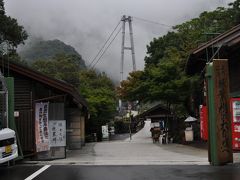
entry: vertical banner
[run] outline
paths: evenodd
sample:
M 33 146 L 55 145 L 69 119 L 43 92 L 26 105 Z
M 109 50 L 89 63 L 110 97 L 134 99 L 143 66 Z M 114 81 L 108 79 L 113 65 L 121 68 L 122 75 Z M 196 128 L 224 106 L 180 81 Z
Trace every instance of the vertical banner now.
M 207 141 L 208 139 L 208 122 L 207 111 L 207 107 L 203 105 L 200 105 L 200 127 L 201 139 Z
M 50 149 L 49 144 L 49 136 L 48 119 L 48 113 L 49 103 L 36 103 L 35 108 L 35 132 L 36 150 L 38 152 L 47 151 Z

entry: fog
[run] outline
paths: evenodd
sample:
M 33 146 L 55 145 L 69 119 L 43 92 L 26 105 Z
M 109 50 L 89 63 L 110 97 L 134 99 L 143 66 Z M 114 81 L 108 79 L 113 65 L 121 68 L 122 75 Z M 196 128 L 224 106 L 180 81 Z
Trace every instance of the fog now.
M 198 16 L 202 11 L 210 11 L 220 6 L 225 6 L 234 0 L 5 0 L 5 7 L 7 14 L 17 19 L 20 25 L 24 26 L 29 35 L 29 38 L 25 46 L 33 38 L 40 38 L 47 40 L 58 39 L 74 47 L 83 57 L 88 65 L 98 52 L 108 37 L 123 15 L 133 16 L 172 26 Z M 144 68 L 144 58 L 146 54 L 146 45 L 155 37 L 163 36 L 170 28 L 166 26 L 162 26 L 156 23 L 149 23 L 133 18 L 133 27 L 137 69 L 140 70 Z M 121 32 L 115 40 L 96 66 L 96 68 L 107 73 L 113 80 L 120 80 L 121 37 Z M 132 70 L 131 56 L 130 52 L 125 52 L 124 77 L 126 78 L 128 72 Z M 126 44 L 129 44 L 128 36 L 126 36 Z

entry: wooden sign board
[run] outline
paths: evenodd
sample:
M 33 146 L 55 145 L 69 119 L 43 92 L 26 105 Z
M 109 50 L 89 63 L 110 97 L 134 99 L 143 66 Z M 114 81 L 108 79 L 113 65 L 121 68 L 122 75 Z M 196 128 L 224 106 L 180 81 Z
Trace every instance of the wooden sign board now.
M 231 162 L 233 161 L 232 148 L 232 140 L 230 112 L 229 101 L 229 79 L 228 64 L 228 60 L 224 60 L 222 59 L 220 60 L 214 60 L 213 62 L 214 84 L 215 105 L 216 121 L 216 125 L 217 147 L 217 151 L 218 159 L 220 164 Z

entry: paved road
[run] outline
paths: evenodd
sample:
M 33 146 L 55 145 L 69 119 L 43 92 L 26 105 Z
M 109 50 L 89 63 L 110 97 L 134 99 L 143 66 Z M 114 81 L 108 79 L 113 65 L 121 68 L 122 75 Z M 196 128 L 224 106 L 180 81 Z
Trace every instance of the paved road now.
M 47 169 L 34 178 L 34 180 L 52 180 L 54 179 L 61 180 L 121 180 L 184 180 L 240 180 L 240 166 L 225 166 L 219 167 L 207 166 L 203 165 L 201 166 L 187 165 L 183 166 L 173 165 L 159 165 L 155 166 L 151 165 L 147 166 L 90 166 L 68 165 L 55 165 L 51 166 Z M 35 170 L 43 168 L 41 166 L 16 166 L 8 168 L 0 168 L 0 180 L 31 180 L 30 176 Z
M 119 141 L 107 141 L 99 143 L 90 143 L 88 144 L 80 150 L 70 151 L 68 153 L 67 159 L 62 160 L 58 160 L 47 162 L 42 162 L 42 164 L 71 164 L 84 165 L 88 164 L 95 165 L 158 165 L 181 164 L 186 164 L 190 165 L 197 164 L 206 165 L 208 164 L 207 155 L 207 150 L 196 148 L 178 144 L 158 144 L 160 143 L 153 144 L 151 137 L 150 128 L 150 121 L 146 121 L 144 128 L 133 136 L 131 142 L 129 138 Z

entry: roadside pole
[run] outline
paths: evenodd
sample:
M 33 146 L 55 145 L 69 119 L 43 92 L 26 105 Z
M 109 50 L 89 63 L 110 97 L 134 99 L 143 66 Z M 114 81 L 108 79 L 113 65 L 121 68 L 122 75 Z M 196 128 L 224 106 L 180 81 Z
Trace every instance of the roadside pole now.
M 129 123 L 130 121 L 129 126 L 129 132 L 130 142 L 132 140 L 131 127 L 132 120 L 131 119 L 131 108 L 132 108 L 130 104 L 128 105 L 129 113 L 129 119 L 130 119 Z

